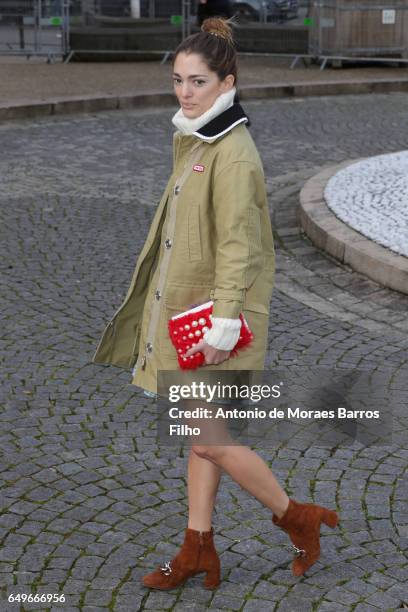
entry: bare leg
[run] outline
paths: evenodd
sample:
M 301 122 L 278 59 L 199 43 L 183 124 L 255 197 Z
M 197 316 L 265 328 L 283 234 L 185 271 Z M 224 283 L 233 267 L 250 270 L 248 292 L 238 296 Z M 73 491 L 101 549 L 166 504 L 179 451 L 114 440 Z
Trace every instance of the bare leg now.
M 211 515 L 222 468 L 231 478 L 268 508 L 279 518 L 284 515 L 289 505 L 289 499 L 264 460 L 251 449 L 236 443 L 231 437 L 227 424 L 221 420 L 216 420 L 212 418 L 200 419 L 185 419 L 190 426 L 199 428 L 200 432 L 199 436 L 191 436 L 191 449 L 189 463 L 189 497 L 190 511 L 195 516 L 194 522 L 198 521 L 207 525 L 211 524 Z M 195 453 L 202 461 L 206 460 L 219 470 L 218 472 L 208 470 L 200 463 L 200 468 L 194 463 L 192 457 Z M 185 401 L 186 408 L 197 407 L 198 403 Z
M 289 498 L 276 479 L 267 464 L 254 451 L 247 447 L 243 446 L 197 446 L 193 445 L 192 450 L 198 455 L 209 460 L 229 474 L 233 480 L 255 497 L 264 505 L 269 508 L 280 518 L 285 512 L 289 503 Z
M 283 516 L 289 506 L 289 498 L 278 482 L 270 469 L 263 459 L 248 447 L 236 443 L 232 438 L 225 422 L 209 419 L 190 419 L 186 421 L 192 426 L 198 426 L 200 430 L 200 435 L 191 437 L 192 444 L 191 449 L 201 459 L 206 459 L 229 474 L 231 478 L 272 511 L 279 518 Z M 210 478 L 209 473 L 203 470 L 203 478 L 200 484 L 195 484 L 191 497 L 197 495 L 199 488 L 203 491 L 201 499 L 204 500 L 208 494 L 213 494 L 215 500 L 215 478 L 210 484 L 203 481 Z M 207 515 L 209 501 L 207 501 Z M 189 474 L 189 484 L 191 479 Z
M 198 455 L 190 449 L 188 465 L 188 490 L 189 514 L 188 527 L 195 530 L 208 531 L 211 529 L 211 519 L 221 475 L 221 468 L 212 462 Z

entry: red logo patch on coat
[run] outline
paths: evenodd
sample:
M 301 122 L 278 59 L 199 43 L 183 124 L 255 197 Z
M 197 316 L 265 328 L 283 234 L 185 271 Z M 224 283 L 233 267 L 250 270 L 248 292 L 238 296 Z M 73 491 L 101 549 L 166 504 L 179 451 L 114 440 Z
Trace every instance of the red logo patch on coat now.
M 193 166 L 193 170 L 197 172 L 204 172 L 204 168 L 205 169 L 203 165 L 197 164 Z

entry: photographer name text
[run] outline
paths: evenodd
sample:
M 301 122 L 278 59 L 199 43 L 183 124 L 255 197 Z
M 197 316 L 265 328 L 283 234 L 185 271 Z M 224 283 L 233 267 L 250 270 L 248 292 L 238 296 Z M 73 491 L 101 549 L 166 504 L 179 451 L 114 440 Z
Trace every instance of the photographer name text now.
M 271 419 L 275 420 L 292 419 L 320 419 L 324 420 L 337 419 L 369 420 L 380 419 L 380 412 L 377 410 L 351 410 L 344 407 L 340 407 L 332 410 L 308 410 L 297 407 L 295 408 L 287 407 L 284 409 L 273 408 L 267 411 L 256 408 L 244 410 L 236 408 L 232 409 L 227 409 L 220 407 L 213 410 L 209 408 L 199 407 L 189 410 L 181 409 L 175 406 L 169 409 L 168 415 L 172 419 L 194 420 L 221 419 Z M 201 431 L 198 423 L 193 423 L 189 424 L 169 424 L 169 435 L 191 435 L 195 436 L 200 435 Z

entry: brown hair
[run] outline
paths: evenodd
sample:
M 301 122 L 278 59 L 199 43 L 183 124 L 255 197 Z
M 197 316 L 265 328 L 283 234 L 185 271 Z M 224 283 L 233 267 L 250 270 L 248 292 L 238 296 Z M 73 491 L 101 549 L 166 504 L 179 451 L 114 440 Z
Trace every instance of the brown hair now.
M 180 52 L 200 54 L 211 71 L 216 72 L 222 82 L 228 74 L 234 75 L 235 79 L 234 86 L 236 85 L 237 79 L 237 56 L 233 38 L 231 24 L 234 21 L 215 17 L 206 19 L 201 26 L 201 32 L 192 35 L 186 38 L 176 49 L 173 58 L 173 66 L 177 56 Z

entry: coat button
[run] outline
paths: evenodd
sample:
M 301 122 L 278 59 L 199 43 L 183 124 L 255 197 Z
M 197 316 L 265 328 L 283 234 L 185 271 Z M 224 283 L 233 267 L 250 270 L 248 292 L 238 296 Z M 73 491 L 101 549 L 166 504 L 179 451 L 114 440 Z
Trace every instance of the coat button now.
M 172 244 L 172 243 L 171 239 L 167 238 L 165 241 L 165 246 L 167 249 L 171 248 Z
M 152 352 L 153 348 L 152 342 L 151 344 L 149 341 L 146 345 L 146 350 L 150 353 Z
M 175 196 L 176 195 L 178 195 L 180 191 L 180 186 L 178 185 L 176 185 L 174 189 Z
M 160 300 L 161 296 L 161 292 L 158 290 L 156 290 L 155 294 L 156 300 Z

